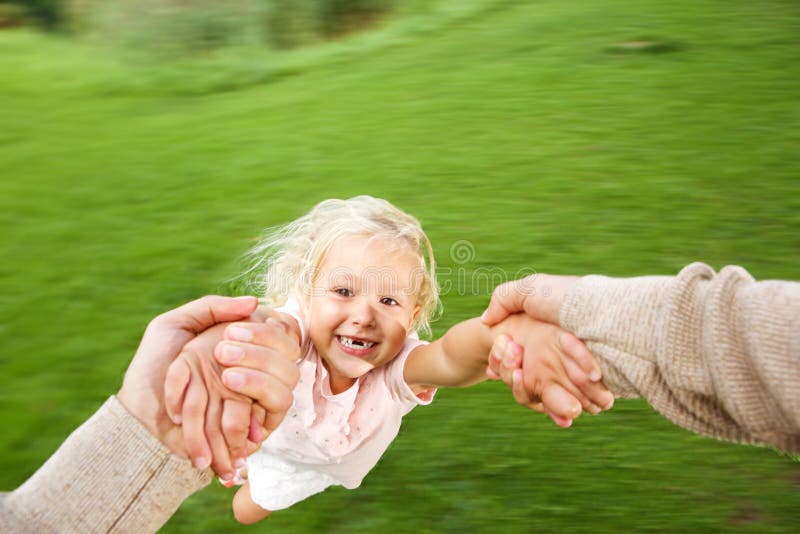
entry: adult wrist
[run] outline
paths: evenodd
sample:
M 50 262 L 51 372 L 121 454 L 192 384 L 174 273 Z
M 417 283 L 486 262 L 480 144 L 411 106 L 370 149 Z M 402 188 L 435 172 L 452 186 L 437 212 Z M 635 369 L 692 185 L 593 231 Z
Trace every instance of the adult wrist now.
M 124 384 L 116 396 L 122 406 L 139 421 L 141 425 L 173 454 L 181 458 L 189 458 L 182 436 L 182 429 L 173 423 L 166 413 L 165 407 L 158 400 L 154 399 L 152 393 L 147 391 L 135 392 L 127 390 Z
M 528 315 L 536 319 L 554 324 L 560 324 L 560 313 L 565 298 L 570 289 L 574 287 L 580 278 L 576 276 L 541 274 L 534 277 L 534 284 L 530 289 L 530 305 L 526 306 Z

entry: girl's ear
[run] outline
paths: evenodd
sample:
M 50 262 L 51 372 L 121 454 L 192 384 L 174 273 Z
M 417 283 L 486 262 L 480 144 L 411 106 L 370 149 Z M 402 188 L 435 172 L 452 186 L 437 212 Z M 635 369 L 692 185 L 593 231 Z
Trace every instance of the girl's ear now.
M 418 316 L 421 310 L 421 306 L 417 305 L 416 307 L 415 305 L 411 318 L 411 323 L 412 325 Z

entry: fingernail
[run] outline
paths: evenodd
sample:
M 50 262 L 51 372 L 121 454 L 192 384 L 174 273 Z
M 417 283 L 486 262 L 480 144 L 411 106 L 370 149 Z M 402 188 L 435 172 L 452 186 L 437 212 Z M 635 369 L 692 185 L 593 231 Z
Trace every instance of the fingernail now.
M 201 456 L 196 458 L 195 457 L 194 464 L 197 469 L 205 469 L 209 467 L 210 463 L 209 459 Z
M 228 370 L 222 374 L 222 379 L 226 386 L 233 389 L 237 389 L 244 385 L 245 381 L 245 377 L 242 373 Z
M 508 346 L 509 340 L 507 336 L 503 335 L 502 335 L 498 338 L 497 343 L 501 352 L 506 350 L 507 346 Z
M 255 298 L 252 296 L 237 296 L 239 297 L 235 297 L 235 300 L 244 302 L 245 301 L 249 302 L 253 300 Z
M 220 475 L 220 479 L 223 483 L 223 485 L 225 485 L 235 478 L 233 473 L 227 473 L 221 476 Z
M 590 373 L 588 378 L 592 381 L 596 382 L 600 380 L 602 376 L 600 371 L 597 369 L 593 369 Z
M 243 458 L 239 458 L 234 461 L 234 467 L 238 470 L 242 468 L 246 465 L 246 459 Z
M 613 394 L 609 394 L 610 399 L 609 400 L 603 407 L 605 410 L 609 410 L 610 409 L 614 406 L 614 402 L 615 400 Z
M 182 416 L 179 414 L 174 414 L 171 418 L 174 424 L 180 426 L 182 423 Z
M 514 368 L 515 366 L 514 356 L 512 352 L 508 350 L 506 350 L 504 354 L 503 362 L 505 367 L 511 369 L 509 368 Z
M 245 342 L 250 342 L 253 338 L 253 333 L 248 329 L 240 327 L 234 326 L 229 326 L 227 331 L 228 336 L 235 340 Z
M 232 363 L 242 358 L 245 352 L 239 347 L 235 345 L 231 344 L 224 344 L 222 350 L 222 359 L 224 363 Z

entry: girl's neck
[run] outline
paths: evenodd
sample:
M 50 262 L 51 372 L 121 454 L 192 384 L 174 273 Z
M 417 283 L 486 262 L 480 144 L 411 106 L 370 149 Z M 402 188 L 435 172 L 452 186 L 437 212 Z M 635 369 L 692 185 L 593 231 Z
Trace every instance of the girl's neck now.
M 328 372 L 328 377 L 330 389 L 332 394 L 337 395 L 346 391 L 355 383 L 357 379 L 342 375 L 331 370 L 330 366 L 322 358 L 322 362 Z

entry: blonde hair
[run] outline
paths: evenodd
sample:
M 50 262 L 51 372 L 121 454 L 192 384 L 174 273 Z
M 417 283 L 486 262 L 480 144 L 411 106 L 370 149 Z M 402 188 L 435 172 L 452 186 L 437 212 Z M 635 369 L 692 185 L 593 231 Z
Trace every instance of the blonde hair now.
M 302 304 L 304 295 L 310 295 L 315 277 L 331 246 L 340 238 L 354 236 L 384 238 L 405 248 L 418 257 L 419 267 L 414 286 L 420 310 L 411 325 L 412 329 L 430 335 L 430 322 L 440 309 L 439 289 L 435 273 L 435 263 L 432 247 L 418 220 L 384 200 L 364 195 L 345 200 L 331 199 L 320 202 L 309 213 L 283 226 L 269 228 L 247 255 L 251 266 L 244 275 L 252 279 L 249 289 L 263 296 L 265 303 L 274 307 L 284 305 L 291 296 L 295 296 Z

